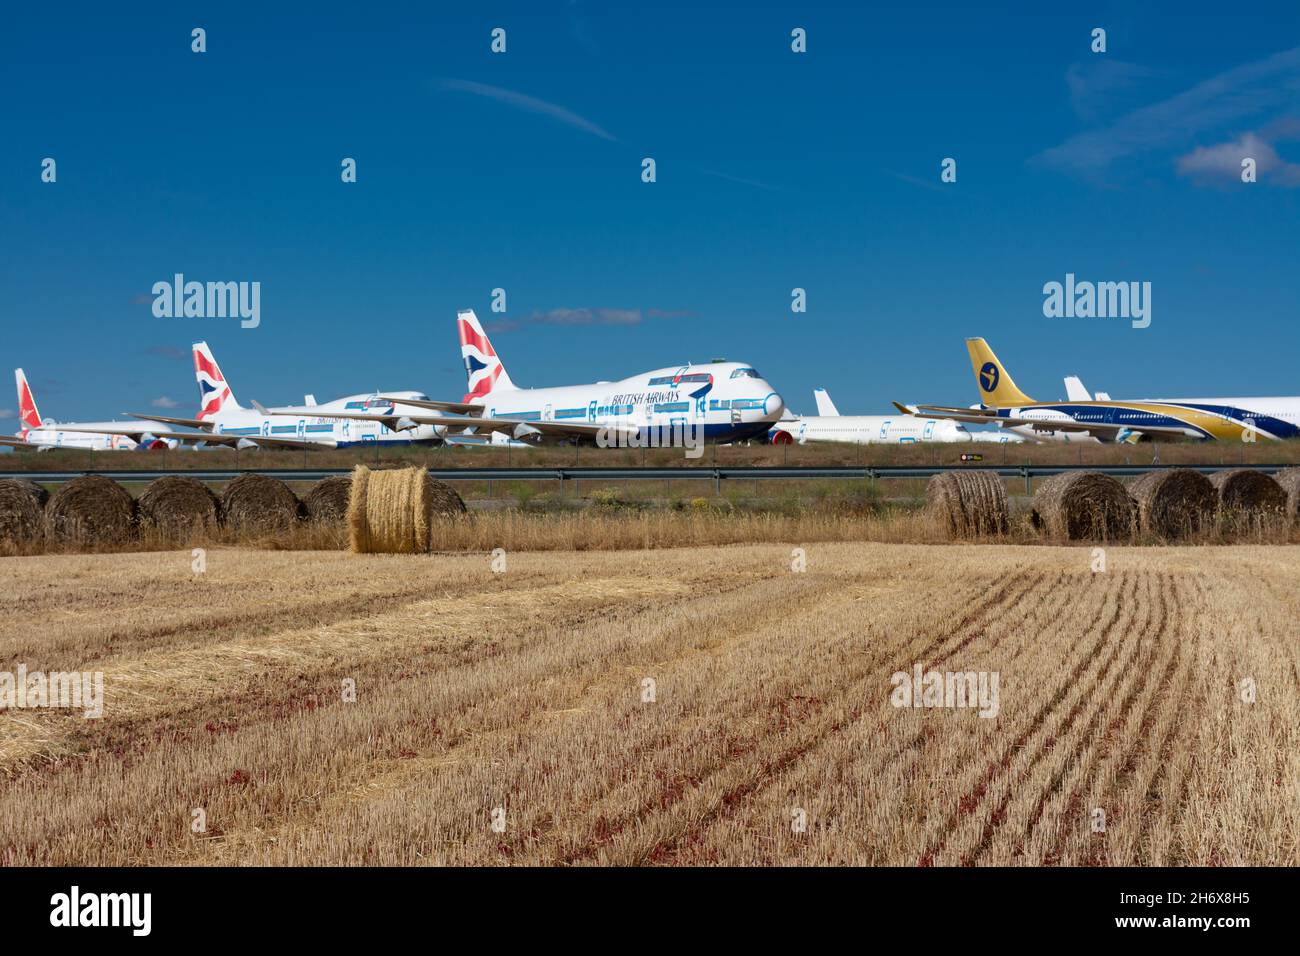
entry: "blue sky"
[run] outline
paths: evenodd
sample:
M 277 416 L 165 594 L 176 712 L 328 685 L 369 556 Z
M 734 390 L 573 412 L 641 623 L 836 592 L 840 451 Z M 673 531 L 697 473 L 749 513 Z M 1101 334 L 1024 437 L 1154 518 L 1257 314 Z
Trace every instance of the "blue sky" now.
M 196 408 L 188 344 L 206 338 L 240 399 L 276 403 L 382 388 L 415 388 L 455 400 L 465 390 L 453 321 L 456 308 L 475 307 L 517 384 L 541 386 L 619 377 L 650 368 L 717 357 L 753 362 L 797 411 L 812 411 L 811 388 L 825 385 L 843 412 L 887 412 L 889 400 L 969 403 L 977 399 L 962 339 L 983 334 L 1031 396 L 1060 399 L 1065 373 L 1116 396 L 1300 393 L 1294 365 L 1300 325 L 1300 12 L 1289 2 L 1236 8 L 1096 3 L 1050 12 L 1038 3 L 988 13 L 959 6 L 615 5 L 540 0 L 516 5 L 366 4 L 282 14 L 267 4 L 26 5 L 9 10 L 0 37 L 0 282 L 5 368 L 25 367 L 44 415 L 71 421 L 157 407 Z M 261 282 L 261 326 L 244 331 L 233 319 L 154 318 L 150 287 L 179 271 L 191 279 Z M 1069 273 L 1095 281 L 1151 281 L 1152 326 L 1138 331 L 1123 319 L 1045 319 L 1042 286 Z M 17 429 L 13 389 L 0 391 L 0 430 Z M 1238 181 L 1242 151 L 1258 154 L 1259 182 Z M 340 182 L 342 157 L 358 160 L 358 183 Z M 490 30 L 507 29 L 507 53 L 490 53 Z M 808 312 L 790 312 L 791 288 L 807 289 Z M 791 28 L 806 28 L 808 53 L 790 51 Z M 208 52 L 190 52 L 192 27 L 206 28 Z M 56 158 L 58 182 L 40 182 L 41 159 Z M 490 292 L 505 288 L 509 312 L 492 315 Z M 939 182 L 944 157 L 957 159 L 957 183 Z M 1090 52 L 1092 28 L 1107 29 L 1107 52 Z M 656 159 L 657 183 L 641 182 L 642 158 Z

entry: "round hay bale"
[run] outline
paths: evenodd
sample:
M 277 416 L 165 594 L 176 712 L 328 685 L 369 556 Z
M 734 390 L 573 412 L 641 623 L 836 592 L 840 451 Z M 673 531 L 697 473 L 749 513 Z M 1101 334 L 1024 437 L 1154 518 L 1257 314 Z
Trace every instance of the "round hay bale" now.
M 307 518 L 313 522 L 340 523 L 346 520 L 351 492 L 352 478 L 348 475 L 335 475 L 316 482 L 302 500 Z
M 166 475 L 152 481 L 137 502 L 139 522 L 142 528 L 156 531 L 168 537 L 180 538 L 195 534 L 207 533 L 215 530 L 219 521 L 220 503 L 215 493 L 200 481 L 190 476 Z
M 1005 488 L 1000 477 L 995 472 L 984 470 L 945 471 L 931 478 L 927 486 L 927 508 L 937 521 L 944 526 L 951 537 L 960 538 L 1005 534 L 1008 529 L 1008 506 Z
M 1098 472 L 1071 471 L 1052 476 L 1041 484 L 1034 496 L 1032 518 L 1035 527 L 1044 527 L 1051 535 L 1072 540 L 1112 540 L 1130 537 L 1134 530 L 1137 506 L 1123 485 L 1116 479 Z
M 1127 490 L 1139 506 L 1139 526 L 1142 531 L 1167 539 L 1174 539 L 1199 533 L 1212 527 L 1217 507 L 1217 493 L 1209 478 L 1191 469 L 1175 468 L 1147 473 L 1130 484 Z
M 0 544 L 18 544 L 40 539 L 44 532 L 44 508 L 49 496 L 43 487 L 27 479 L 10 478 L 0 480 Z
M 49 537 L 56 542 L 86 545 L 103 544 L 119 544 L 129 540 L 136 530 L 136 502 L 123 487 L 101 475 L 84 475 L 61 484 L 49 498 L 45 510 L 46 526 Z
M 1225 531 L 1254 531 L 1273 530 L 1286 525 L 1287 492 L 1271 477 L 1253 469 L 1232 469 L 1214 473 L 1209 479 L 1218 493 L 1219 516 Z
M 1300 467 L 1292 467 L 1279 471 L 1274 475 L 1274 479 L 1287 495 L 1287 512 L 1293 524 L 1300 519 Z
M 466 509 L 458 494 L 443 483 L 433 480 L 425 469 L 415 467 L 377 471 L 358 465 L 353 474 L 348 512 L 351 551 L 358 553 L 421 553 L 431 550 L 434 517 L 463 515 Z
M 278 478 L 255 474 L 242 474 L 227 484 L 221 496 L 221 513 L 226 525 L 236 533 L 269 534 L 286 531 L 295 524 L 301 514 L 301 503 L 291 489 Z

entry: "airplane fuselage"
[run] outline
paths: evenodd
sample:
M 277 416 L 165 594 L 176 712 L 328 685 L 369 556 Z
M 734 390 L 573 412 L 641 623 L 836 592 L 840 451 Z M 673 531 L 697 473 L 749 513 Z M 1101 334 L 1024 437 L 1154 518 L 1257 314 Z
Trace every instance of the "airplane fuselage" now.
M 379 421 L 369 421 L 358 418 L 331 416 L 331 411 L 358 414 L 388 415 L 394 411 L 394 404 L 371 394 L 349 396 L 321 404 L 304 406 L 282 406 L 266 408 L 267 415 L 255 409 L 226 407 L 208 418 L 217 434 L 241 436 L 254 441 L 259 437 L 280 438 L 319 443 L 340 448 L 373 443 L 409 445 L 438 443 L 445 429 L 430 425 L 420 425 L 396 432 Z M 423 393 L 412 391 L 385 393 L 389 397 L 427 398 Z M 428 415 L 424 411 L 410 409 L 414 413 Z M 395 411 L 400 415 L 403 409 L 398 405 Z
M 86 450 L 128 451 L 147 448 L 174 447 L 177 443 L 158 440 L 138 442 L 126 434 L 113 430 L 118 429 L 127 432 L 138 432 L 142 426 L 147 427 L 153 425 L 160 432 L 168 432 L 167 426 L 155 423 L 137 421 L 119 422 L 75 422 L 61 423 L 50 421 L 37 428 L 25 428 L 18 433 L 27 443 L 40 449 L 59 448 Z
M 1239 441 L 1251 430 L 1257 438 L 1291 438 L 1300 436 L 1300 397 L 1271 397 L 1243 398 L 1210 398 L 1147 399 L 1132 401 L 1070 401 L 1058 403 L 1037 403 L 996 409 L 1000 418 L 1037 418 L 1046 422 L 1059 421 L 1086 425 L 1090 422 L 1126 428 L 1140 435 L 1144 427 L 1180 430 L 1188 440 L 1223 439 Z M 1030 426 L 1014 426 L 1011 430 L 1034 436 L 1035 430 Z M 1082 437 L 1081 433 L 1075 432 L 1072 441 Z
M 624 427 L 633 426 L 641 431 L 668 430 L 681 426 L 699 429 L 706 440 L 727 442 L 762 436 L 785 410 L 781 396 L 751 367 L 740 363 L 722 362 L 657 369 L 613 382 L 531 389 L 496 389 L 484 398 L 483 417 L 562 423 L 566 422 Z
M 772 428 L 771 440 L 775 443 L 782 443 L 781 434 L 788 435 L 790 441 L 802 444 L 809 442 L 840 442 L 858 444 L 905 444 L 919 442 L 972 442 L 971 433 L 957 422 L 899 414 L 891 416 L 812 416 L 777 422 Z

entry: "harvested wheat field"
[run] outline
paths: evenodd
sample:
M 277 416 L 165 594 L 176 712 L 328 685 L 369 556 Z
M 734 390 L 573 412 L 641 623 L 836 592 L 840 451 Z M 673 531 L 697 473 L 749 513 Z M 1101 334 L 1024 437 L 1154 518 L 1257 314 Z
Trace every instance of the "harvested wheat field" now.
M 1092 573 L 1090 548 L 828 543 L 806 546 L 806 572 L 793 571 L 790 546 L 760 545 L 626 552 L 511 553 L 501 574 L 488 554 L 370 556 L 213 548 L 197 574 L 189 551 L 0 559 L 7 585 L 0 597 L 3 669 L 103 671 L 104 717 L 31 709 L 0 714 L 0 865 L 75 864 L 1300 864 L 1300 656 L 1297 546 L 1110 549 L 1106 571 Z M 895 674 L 924 670 L 997 674 L 996 717 L 959 707 L 894 707 Z

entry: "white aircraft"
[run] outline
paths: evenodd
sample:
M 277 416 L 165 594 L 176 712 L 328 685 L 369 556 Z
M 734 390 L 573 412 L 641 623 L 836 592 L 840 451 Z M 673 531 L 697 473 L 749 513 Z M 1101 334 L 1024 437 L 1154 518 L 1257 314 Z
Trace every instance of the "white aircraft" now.
M 985 443 L 1016 444 L 1026 443 L 1027 439 L 1008 430 L 1001 429 L 981 430 L 970 430 L 972 442 Z
M 1090 394 L 1078 376 L 1067 376 L 1064 380 L 1068 400 L 1072 402 L 1093 400 L 1100 401 L 1112 401 L 1108 393 L 1098 392 L 1094 395 Z
M 532 389 L 516 387 L 472 309 L 456 314 L 462 354 L 469 388 L 460 403 L 384 396 L 401 404 L 444 413 L 441 417 L 385 415 L 380 418 L 388 427 L 403 430 L 422 424 L 492 433 L 532 442 L 593 441 L 602 446 L 688 445 L 703 440 L 731 442 L 763 435 L 785 410 L 781 396 L 749 365 L 721 360 L 701 365 L 692 363 L 645 372 L 616 381 Z
M 918 442 L 972 442 L 972 433 L 959 423 L 938 419 L 919 417 L 906 412 L 890 416 L 841 416 L 825 388 L 815 388 L 814 395 L 818 411 L 818 416 L 787 418 L 776 423 L 769 433 L 770 441 L 775 444 L 818 442 L 841 442 L 859 444 L 902 444 Z
M 20 367 L 15 372 L 20 421 L 23 427 L 17 436 L 0 436 L 0 445 L 16 447 L 35 447 L 39 452 L 57 448 L 68 448 L 88 450 L 147 450 L 176 447 L 185 436 L 173 436 L 169 429 L 155 420 L 120 422 L 115 421 L 60 423 L 51 418 L 41 419 L 30 386 L 23 371 Z
M 393 392 L 395 398 L 380 398 L 377 393 L 350 396 L 319 404 L 308 394 L 302 406 L 264 407 L 254 401 L 251 409 L 238 404 L 206 341 L 193 344 L 195 374 L 200 394 L 200 409 L 194 418 L 152 416 L 153 420 L 197 430 L 206 444 L 240 447 L 335 448 L 367 443 L 426 444 L 439 442 L 447 428 L 410 422 L 408 428 L 400 431 L 386 423 L 403 421 L 404 408 L 397 404 L 405 399 L 428 399 L 421 391 Z M 130 413 L 132 417 L 146 419 L 145 415 Z

